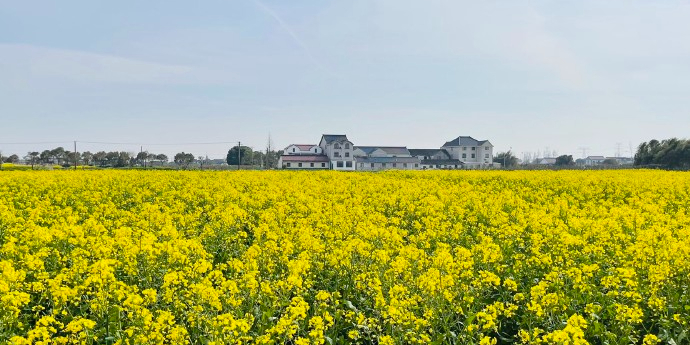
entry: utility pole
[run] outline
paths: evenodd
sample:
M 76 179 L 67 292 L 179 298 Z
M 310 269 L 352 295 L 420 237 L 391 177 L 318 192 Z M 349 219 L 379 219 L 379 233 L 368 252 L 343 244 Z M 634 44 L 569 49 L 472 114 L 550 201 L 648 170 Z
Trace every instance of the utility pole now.
M 242 142 L 238 141 L 238 157 L 237 170 L 240 170 L 241 166 L 241 143 Z
M 77 150 L 77 143 L 78 142 L 74 141 L 74 170 L 77 170 L 78 161 Z
M 620 143 L 616 143 L 617 150 L 616 151 L 616 157 L 620 157 L 621 155 L 621 146 L 622 144 Z
M 586 153 L 589 148 L 587 147 L 579 147 L 578 150 L 580 150 L 582 153 L 582 158 L 586 158 Z

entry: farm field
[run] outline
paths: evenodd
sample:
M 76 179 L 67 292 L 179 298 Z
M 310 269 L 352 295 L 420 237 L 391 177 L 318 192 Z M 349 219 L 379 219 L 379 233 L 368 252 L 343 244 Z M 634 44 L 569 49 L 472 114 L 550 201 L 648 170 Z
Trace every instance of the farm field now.
M 281 344 L 687 344 L 690 313 L 690 174 L 652 171 L 563 171 L 557 172 L 429 171 L 366 173 L 310 172 L 235 172 L 105 171 L 0 172 L 0 343 L 29 344 Z

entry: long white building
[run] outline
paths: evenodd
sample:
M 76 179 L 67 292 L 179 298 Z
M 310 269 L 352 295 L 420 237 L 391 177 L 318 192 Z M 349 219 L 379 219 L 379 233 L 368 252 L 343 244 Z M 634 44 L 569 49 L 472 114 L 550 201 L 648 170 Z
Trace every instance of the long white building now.
M 460 136 L 446 143 L 438 149 L 409 149 L 404 146 L 356 146 L 343 134 L 323 134 L 318 145 L 310 144 L 292 144 L 286 147 L 283 154 L 279 160 L 279 167 L 286 169 L 327 169 L 349 171 L 357 170 L 362 171 L 375 171 L 391 169 L 409 170 L 426 169 L 462 169 L 485 168 L 493 167 L 493 145 L 487 140 L 477 140 L 468 136 Z

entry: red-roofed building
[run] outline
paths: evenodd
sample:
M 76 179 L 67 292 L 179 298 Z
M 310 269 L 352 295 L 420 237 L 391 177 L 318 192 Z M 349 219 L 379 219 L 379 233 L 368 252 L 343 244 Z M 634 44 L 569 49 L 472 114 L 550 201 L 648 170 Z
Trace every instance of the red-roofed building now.
M 317 145 L 309 144 L 292 144 L 284 149 L 284 155 L 318 155 L 323 154 L 322 148 Z
M 283 169 L 309 169 L 307 170 L 315 169 L 330 169 L 330 161 L 328 157 L 324 155 L 303 155 L 282 155 L 279 159 L 279 166 Z

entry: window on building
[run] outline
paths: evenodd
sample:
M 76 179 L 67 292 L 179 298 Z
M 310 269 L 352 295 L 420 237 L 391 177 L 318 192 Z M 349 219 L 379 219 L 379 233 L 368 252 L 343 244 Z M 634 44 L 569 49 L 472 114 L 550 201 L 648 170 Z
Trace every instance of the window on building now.
M 346 167 L 352 167 L 352 161 L 346 161 Z
M 403 168 L 407 168 L 408 167 L 407 163 L 403 163 Z
M 335 149 L 339 149 L 342 147 L 337 143 L 335 143 L 334 146 Z
M 288 162 L 286 165 L 287 167 L 291 167 L 291 163 Z
M 345 157 L 350 157 L 350 153 L 349 152 L 345 152 Z
M 476 149 L 476 147 L 472 147 L 472 151 L 475 151 Z
M 345 149 L 350 149 L 350 144 L 349 143 L 345 143 Z
M 326 167 L 326 163 L 321 163 L 321 167 Z
M 397 163 L 392 163 L 392 164 L 394 168 L 397 167 Z
M 371 168 L 374 168 L 375 164 L 376 163 L 371 163 Z
M 302 167 L 302 163 L 300 163 L 302 162 L 298 163 L 298 167 Z
M 472 153 L 471 158 L 476 158 L 476 156 L 477 155 L 473 154 Z
M 317 153 L 318 151 L 318 149 L 316 148 L 314 148 L 314 152 Z
M 462 150 L 465 151 L 466 151 L 467 147 L 462 147 Z
M 468 158 L 465 156 L 467 156 L 464 152 L 462 155 L 462 158 Z
M 385 168 L 386 167 L 386 163 L 382 163 L 382 168 Z
M 489 149 L 488 145 L 486 148 L 485 146 L 485 150 L 489 150 Z
M 334 157 L 340 157 L 340 152 L 334 152 Z
M 292 151 L 292 152 L 296 152 L 294 151 L 296 150 L 293 146 Z
M 489 154 L 487 154 L 489 153 L 485 154 L 485 158 L 489 158 Z
M 343 166 L 343 161 L 338 161 L 337 163 L 337 167 L 342 168 Z
M 314 167 L 314 163 L 310 163 L 310 167 Z
M 415 168 L 418 168 L 418 165 L 420 164 L 416 163 L 415 164 Z

